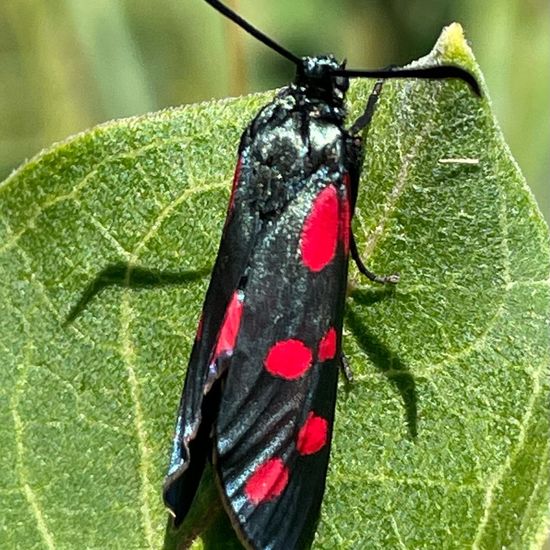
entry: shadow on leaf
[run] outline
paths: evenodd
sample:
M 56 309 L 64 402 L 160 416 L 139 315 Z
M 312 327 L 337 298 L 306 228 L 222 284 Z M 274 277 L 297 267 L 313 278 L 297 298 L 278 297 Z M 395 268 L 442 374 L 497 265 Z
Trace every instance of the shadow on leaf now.
M 362 350 L 369 358 L 377 369 L 383 373 L 399 392 L 403 401 L 407 426 L 411 438 L 415 439 L 417 435 L 417 394 L 415 381 L 407 366 L 403 363 L 396 353 L 391 350 L 368 330 L 369 328 L 360 312 L 354 310 L 351 306 L 346 309 L 346 322 Z M 353 290 L 350 297 L 358 306 L 371 306 L 380 301 L 389 298 L 394 294 L 394 290 L 385 288 L 380 290 Z
M 200 535 L 205 550 L 214 550 L 221 547 L 231 550 L 241 550 L 242 546 L 237 538 L 221 502 L 214 479 L 211 466 L 206 466 L 198 491 L 191 510 L 184 522 L 178 529 L 174 529 L 170 517 L 167 522 L 163 550 L 181 550 L 189 548 Z M 211 267 L 179 272 L 151 269 L 122 262 L 105 267 L 84 290 L 78 301 L 71 309 L 65 320 L 65 325 L 69 324 L 85 310 L 91 300 L 106 288 L 112 286 L 118 286 L 123 288 L 137 290 L 158 288 L 171 285 L 180 285 L 199 280 L 210 274 Z
M 69 324 L 84 311 L 90 301 L 98 294 L 109 286 L 118 286 L 135 290 L 157 288 L 172 285 L 180 285 L 202 279 L 210 273 L 211 267 L 185 271 L 168 271 L 152 269 L 136 266 L 126 262 L 122 262 L 108 266 L 102 270 L 86 288 L 78 301 L 71 309 L 65 320 L 65 325 Z

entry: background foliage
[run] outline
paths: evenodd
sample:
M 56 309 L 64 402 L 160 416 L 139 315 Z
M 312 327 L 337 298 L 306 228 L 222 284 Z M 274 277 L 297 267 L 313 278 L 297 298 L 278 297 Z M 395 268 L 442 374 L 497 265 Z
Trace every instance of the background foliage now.
M 1 0 L 0 5 L 0 180 L 25 159 L 53 142 L 105 120 L 157 110 L 163 107 L 275 88 L 286 83 L 292 75 L 292 67 L 227 23 L 201 0 L 94 0 Z M 350 66 L 369 67 L 405 63 L 428 52 L 443 26 L 454 20 L 461 22 L 475 47 L 477 59 L 485 75 L 497 116 L 507 141 L 533 189 L 548 220 L 550 209 L 549 162 L 550 136 L 550 36 L 548 30 L 550 6 L 547 0 L 379 0 L 314 0 L 300 1 L 232 0 L 242 13 L 297 53 L 310 54 L 330 51 L 349 60 Z

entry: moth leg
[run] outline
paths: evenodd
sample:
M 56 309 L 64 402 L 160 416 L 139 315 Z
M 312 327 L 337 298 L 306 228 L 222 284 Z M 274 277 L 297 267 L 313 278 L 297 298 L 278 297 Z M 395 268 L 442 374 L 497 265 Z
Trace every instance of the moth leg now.
M 341 359 L 340 366 L 343 373 L 348 383 L 353 383 L 353 373 L 350 366 L 348 361 L 343 352 L 341 355 Z
M 356 135 L 363 130 L 369 126 L 375 111 L 378 100 L 384 83 L 383 79 L 376 80 L 376 82 L 370 95 L 364 112 L 353 124 L 349 130 L 352 135 Z
M 376 81 L 376 82 L 370 95 L 364 112 L 354 123 L 349 130 L 352 135 L 355 135 L 362 131 L 367 131 L 375 111 L 377 103 L 381 93 L 384 82 L 383 78 Z M 358 253 L 357 247 L 353 232 L 351 232 L 350 239 L 350 253 L 358 268 L 361 273 L 374 282 L 385 284 L 396 284 L 399 280 L 399 274 L 383 275 L 378 275 L 372 272 L 365 266 Z M 353 204 L 354 206 L 357 193 L 357 188 L 359 173 L 357 177 L 352 179 L 352 189 L 351 189 Z M 355 162 L 359 163 L 359 155 Z
M 378 275 L 367 269 L 360 257 L 358 252 L 357 247 L 353 233 L 350 233 L 350 251 L 351 255 L 357 266 L 358 270 L 370 280 L 377 283 L 386 284 L 395 284 L 399 282 L 400 278 L 398 273 L 387 275 Z

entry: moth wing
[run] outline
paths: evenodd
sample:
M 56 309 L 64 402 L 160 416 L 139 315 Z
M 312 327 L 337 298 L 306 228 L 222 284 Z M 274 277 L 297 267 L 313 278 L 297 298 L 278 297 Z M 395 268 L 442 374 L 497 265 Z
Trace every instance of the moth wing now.
M 341 348 L 341 335 L 347 273 L 349 228 L 349 200 L 343 174 L 328 174 L 325 167 L 312 176 L 280 215 L 259 233 L 249 265 L 239 335 L 227 370 L 216 426 L 215 464 L 229 513 L 244 542 L 254 548 L 282 549 L 307 547 L 313 538 L 323 494 L 330 449 Z
M 226 221 L 218 253 L 205 299 L 201 318 L 191 353 L 179 408 L 168 473 L 165 479 L 163 491 L 164 502 L 174 517 L 175 526 L 179 525 L 187 513 L 196 492 L 210 447 L 209 438 L 220 389 L 214 384 L 220 373 L 211 369 L 213 355 L 237 286 L 245 271 L 254 242 L 257 225 L 257 214 L 240 203 L 234 204 L 233 198 L 237 187 L 241 184 L 241 160 L 244 152 L 241 148 L 233 183 L 233 189 Z

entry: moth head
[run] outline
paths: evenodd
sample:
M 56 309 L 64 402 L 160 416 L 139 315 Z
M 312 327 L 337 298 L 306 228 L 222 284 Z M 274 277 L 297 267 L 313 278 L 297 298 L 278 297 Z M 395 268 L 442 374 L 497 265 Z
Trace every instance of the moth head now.
M 349 85 L 349 79 L 345 76 L 337 75 L 336 72 L 345 69 L 345 61 L 341 64 L 331 55 L 323 55 L 325 56 L 305 57 L 301 58 L 300 62 L 297 66 L 297 72 L 295 82 L 298 86 L 306 88 L 310 97 L 317 97 L 331 103 L 342 104 Z

